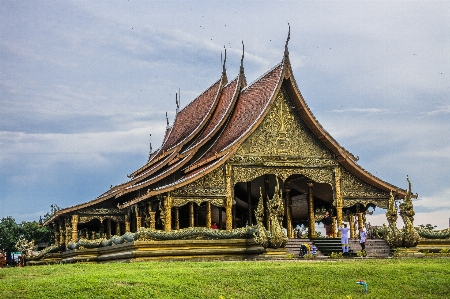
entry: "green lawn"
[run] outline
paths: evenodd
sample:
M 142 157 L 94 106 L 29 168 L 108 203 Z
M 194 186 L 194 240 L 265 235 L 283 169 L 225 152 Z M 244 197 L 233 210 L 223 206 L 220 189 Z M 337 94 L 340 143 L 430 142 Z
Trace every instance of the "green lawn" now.
M 0 298 L 128 298 L 227 298 L 315 298 L 450 298 L 450 258 L 406 259 L 383 259 L 377 260 L 365 259 L 314 261 L 293 261 L 197 262 L 149 262 L 92 264 L 72 264 L 0 269 Z M 368 293 L 363 294 L 363 286 L 356 284 L 361 278 L 368 283 Z

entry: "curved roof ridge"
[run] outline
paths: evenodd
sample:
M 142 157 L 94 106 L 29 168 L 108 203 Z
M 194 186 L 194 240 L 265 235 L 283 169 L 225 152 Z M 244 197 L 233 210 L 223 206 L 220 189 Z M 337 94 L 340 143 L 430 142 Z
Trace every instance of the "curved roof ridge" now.
M 187 171 L 191 171 L 224 155 L 225 150 L 238 142 L 240 142 L 245 135 L 251 130 L 265 112 L 272 101 L 273 96 L 280 84 L 281 79 L 283 75 L 283 62 L 278 64 L 269 71 L 265 73 L 265 75 L 260 77 L 251 84 L 240 91 L 233 111 L 223 126 L 223 128 L 219 135 L 212 145 L 206 150 L 204 154 L 200 157 L 185 170 Z M 280 72 L 272 80 L 274 81 L 270 95 L 265 95 L 263 101 L 265 101 L 263 106 L 256 105 L 256 107 L 260 107 L 261 109 L 257 116 L 254 116 L 252 122 L 245 125 L 246 128 L 238 134 L 229 138 L 225 135 L 231 130 L 237 131 L 236 126 L 233 125 L 232 122 L 242 123 L 244 119 L 248 120 L 250 118 L 241 115 L 245 112 L 256 110 L 238 106 L 243 102 L 247 92 L 253 88 L 257 88 L 258 86 L 264 78 L 268 79 L 270 74 L 274 73 L 276 71 Z M 262 99 L 260 94 L 253 97 L 254 98 Z M 265 92 L 270 88 L 264 88 Z M 242 116 L 242 119 L 238 117 Z
M 150 157 L 146 164 L 128 176 L 133 178 L 138 175 L 145 171 L 155 163 L 157 163 L 159 160 L 172 151 L 179 145 L 183 143 L 194 132 L 198 130 L 198 126 L 204 125 L 205 119 L 210 113 L 208 110 L 203 117 L 203 119 L 199 121 L 196 128 L 191 131 L 191 134 L 188 134 L 184 139 L 176 141 L 174 144 L 167 146 L 167 143 L 172 134 L 178 127 L 183 126 L 182 124 L 177 124 L 177 117 L 183 114 L 188 112 L 184 111 L 188 108 L 192 107 L 197 100 L 210 91 L 217 85 L 217 90 L 213 98 L 210 109 L 214 108 L 221 90 L 221 83 L 225 80 L 226 82 L 226 74 L 222 74 L 221 78 L 215 82 L 211 85 L 192 101 L 177 113 L 174 122 L 173 126 L 166 129 L 162 144 Z
M 185 107 L 176 115 L 171 132 L 162 148 L 168 150 L 184 143 L 195 136 L 198 131 L 205 123 L 217 103 L 220 94 L 223 76 L 212 85 L 204 92 Z M 207 94 L 212 93 L 214 94 Z
M 275 69 L 281 65 L 284 64 L 284 60 L 283 60 L 270 69 L 253 81 L 248 85 L 241 90 L 241 92 L 242 92 L 249 88 L 253 85 L 259 81 L 264 77 L 266 76 Z
M 211 117 L 210 122 L 206 125 L 204 129 L 193 144 L 187 148 L 184 152 L 185 153 L 189 151 L 202 144 L 209 137 L 216 133 L 217 131 L 223 124 L 231 111 L 237 97 L 239 86 L 239 76 L 237 76 L 223 87 L 221 95 L 218 103 Z M 227 88 L 233 87 L 235 85 L 233 89 L 231 94 L 225 94 L 228 92 Z M 227 107 L 223 107 L 224 109 L 219 110 L 219 105 L 223 103 Z M 229 102 L 227 103 L 227 99 Z M 230 96 L 227 98 L 225 97 Z
M 242 119 L 236 119 L 239 112 L 242 113 L 249 110 L 240 111 L 236 111 L 237 106 L 244 101 L 245 97 L 253 88 L 258 88 L 258 84 L 265 78 L 268 79 L 269 75 L 276 72 L 279 68 L 279 72 L 274 79 L 274 82 L 270 94 L 266 95 L 265 102 L 258 114 L 254 116 L 251 120 L 247 117 L 246 119 L 251 121 L 251 123 L 248 123 L 242 131 L 235 136 L 233 136 L 237 138 L 231 138 L 230 143 L 226 144 L 225 143 L 223 147 L 219 147 L 219 143 L 220 142 L 216 143 L 218 153 L 224 151 L 241 140 L 255 125 L 261 118 L 265 113 L 268 107 L 272 101 L 274 95 L 280 82 L 280 80 L 283 74 L 283 64 L 282 62 L 268 72 L 253 83 L 241 91 L 239 100 L 236 104 L 236 107 L 227 126 L 226 131 L 229 126 L 234 126 L 230 122 L 240 120 L 242 124 Z M 249 97 L 255 98 L 257 96 L 249 95 Z M 264 92 L 265 91 L 269 88 L 265 88 Z M 260 98 L 260 95 L 257 97 Z
M 289 66 L 289 80 L 294 87 L 296 93 L 297 91 L 301 107 L 296 108 L 297 111 L 306 124 L 320 141 L 337 156 L 338 163 L 352 173 L 364 181 L 381 189 L 388 189 L 396 192 L 402 195 L 406 194 L 406 190 L 393 185 L 377 177 L 365 169 L 357 163 L 358 159 L 337 141 L 331 135 L 320 123 L 312 112 L 302 95 L 292 71 Z

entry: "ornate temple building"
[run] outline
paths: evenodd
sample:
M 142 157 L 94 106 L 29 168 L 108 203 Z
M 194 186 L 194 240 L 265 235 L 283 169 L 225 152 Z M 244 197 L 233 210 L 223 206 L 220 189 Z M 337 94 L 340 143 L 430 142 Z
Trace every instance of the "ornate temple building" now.
M 125 182 L 111 188 L 93 200 L 57 212 L 44 224 L 53 227 L 55 245 L 66 245 L 81 239 L 105 239 L 137 231 L 141 228 L 165 232 L 197 227 L 211 228 L 212 223 L 217 223 L 219 230 L 231 230 L 248 226 L 254 226 L 257 222 L 255 211 L 259 205 L 266 213 L 260 213 L 265 227 L 270 227 L 269 199 L 279 196 L 282 200 L 281 222 L 289 237 L 293 237 L 293 228 L 300 223 L 309 228 L 309 236 L 314 238 L 316 225 L 324 216 L 326 210 L 333 216 L 334 230 L 337 234 L 336 225 L 344 221 L 350 222 L 351 236 L 355 235 L 355 224 L 363 226 L 369 206 L 387 209 L 391 193 L 397 199 L 403 199 L 407 192 L 372 175 L 357 164 L 357 158 L 343 147 L 319 124 L 302 96 L 293 74 L 289 58 L 288 37 L 282 61 L 249 85 L 245 76 L 242 54 L 240 70 L 236 77 L 228 79 L 224 59 L 222 75 L 207 89 L 183 109 L 177 112 L 172 126 L 168 125 L 161 147 L 150 154 L 148 161 L 140 168 L 130 174 Z

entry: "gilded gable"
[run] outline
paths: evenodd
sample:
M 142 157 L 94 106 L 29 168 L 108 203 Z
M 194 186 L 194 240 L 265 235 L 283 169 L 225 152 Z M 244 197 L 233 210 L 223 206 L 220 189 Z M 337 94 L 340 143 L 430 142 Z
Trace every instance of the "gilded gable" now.
M 315 139 L 311 135 L 299 117 L 295 115 L 289 104 L 290 102 L 285 92 L 281 90 L 274 101 L 270 110 L 258 127 L 241 145 L 235 154 L 231 161 L 236 162 L 253 163 L 263 163 L 268 166 L 271 163 L 281 163 L 285 165 L 293 162 L 292 166 L 326 166 L 337 165 L 329 151 Z

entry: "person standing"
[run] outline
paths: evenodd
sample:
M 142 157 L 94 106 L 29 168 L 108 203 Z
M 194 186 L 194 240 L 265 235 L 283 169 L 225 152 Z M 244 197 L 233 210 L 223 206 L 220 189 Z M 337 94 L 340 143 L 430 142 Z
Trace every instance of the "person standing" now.
M 361 249 L 362 256 L 367 256 L 367 254 L 365 250 L 365 244 L 367 236 L 366 232 L 363 229 L 363 227 L 359 227 L 359 237 L 360 241 Z
M 328 211 L 325 212 L 325 216 L 322 220 L 322 224 L 323 222 L 326 231 L 326 235 L 328 238 L 332 238 L 333 237 L 332 224 L 332 220 L 331 216 L 330 216 Z
M 343 253 L 348 253 L 349 250 L 348 237 L 349 228 L 347 228 L 347 224 L 343 224 L 339 229 L 340 232 L 341 230 L 341 240 Z

